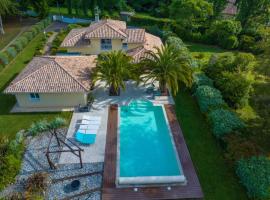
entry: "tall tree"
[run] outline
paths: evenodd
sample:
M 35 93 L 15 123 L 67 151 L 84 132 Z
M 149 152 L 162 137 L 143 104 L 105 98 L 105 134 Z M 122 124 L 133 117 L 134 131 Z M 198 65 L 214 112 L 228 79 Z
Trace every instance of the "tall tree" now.
M 130 78 L 134 78 L 135 70 L 133 70 L 135 65 L 133 64 L 132 63 L 132 58 L 121 51 L 113 51 L 108 53 L 100 54 L 97 59 L 97 64 L 95 70 L 94 68 L 93 77 L 93 83 L 97 82 L 98 81 L 103 81 L 107 84 L 106 85 L 110 87 L 109 91 L 109 95 L 116 96 L 116 95 L 120 95 L 120 88 L 125 89 L 125 79 Z
M 243 26 L 244 27 L 254 23 L 261 24 L 265 24 L 269 22 L 270 18 L 270 1 L 268 0 L 237 0 L 238 14 L 237 18 L 240 20 Z
M 213 8 L 214 14 L 216 17 L 220 15 L 225 8 L 227 3 L 228 3 L 228 0 L 207 0 L 212 3 L 213 3 Z
M 170 13 L 171 17 L 175 19 L 180 25 L 181 26 L 192 31 L 193 30 L 199 28 L 209 17 L 213 15 L 213 8 L 212 4 L 204 0 L 173 0 L 172 4 L 170 6 Z
M 177 50 L 174 46 L 168 45 L 166 45 L 160 48 L 155 48 L 155 51 L 148 52 L 142 60 L 141 63 L 146 75 L 143 76 L 145 81 L 151 80 L 152 81 L 158 81 L 161 93 L 167 95 L 167 86 L 175 95 L 178 91 L 179 87 L 179 82 L 183 83 L 189 87 L 192 85 L 192 70 L 190 62 L 187 58 L 186 55 L 182 56 L 182 51 Z
M 71 15 L 72 13 L 72 0 L 68 0 L 66 1 L 68 12 L 68 14 Z
M 3 26 L 2 17 L 3 16 L 9 13 L 12 13 L 9 11 L 14 10 L 15 6 L 15 4 L 10 0 L 1 0 L 0 3 L 0 33 L 3 34 L 5 33 Z

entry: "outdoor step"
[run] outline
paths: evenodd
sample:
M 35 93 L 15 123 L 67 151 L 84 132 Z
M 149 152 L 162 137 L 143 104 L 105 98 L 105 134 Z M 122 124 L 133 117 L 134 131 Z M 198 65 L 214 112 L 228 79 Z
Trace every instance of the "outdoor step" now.
M 54 182 L 50 185 L 47 191 L 47 198 L 45 198 L 49 200 L 60 199 L 83 199 L 79 197 L 89 194 L 88 196 L 92 194 L 93 192 L 96 197 L 97 198 L 88 198 L 91 199 L 100 199 L 100 192 L 102 185 L 102 175 L 98 174 L 90 176 L 80 177 L 79 177 L 72 179 L 62 181 Z M 79 180 L 80 182 L 80 186 L 78 190 L 72 191 L 70 189 L 70 185 L 73 180 Z
M 60 179 L 62 179 L 66 177 L 79 176 L 80 176 L 91 173 L 97 172 L 102 173 L 103 171 L 103 163 L 84 163 L 83 166 L 83 168 L 80 168 L 80 164 L 71 164 L 61 165 L 57 166 L 57 168 L 51 176 L 51 179 L 55 180 Z

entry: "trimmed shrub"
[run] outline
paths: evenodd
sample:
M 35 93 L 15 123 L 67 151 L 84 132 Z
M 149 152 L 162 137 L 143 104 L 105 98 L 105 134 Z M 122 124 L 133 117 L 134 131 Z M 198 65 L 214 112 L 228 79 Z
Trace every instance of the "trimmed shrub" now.
M 24 48 L 28 43 L 28 39 L 26 37 L 22 36 L 18 38 L 18 39 L 21 43 Z
M 213 133 L 217 138 L 221 138 L 226 135 L 233 132 L 235 130 L 237 130 L 243 128 L 245 126 L 242 120 L 234 113 L 228 110 L 221 108 L 222 109 L 217 109 L 212 111 L 208 114 L 208 118 L 212 127 L 213 131 Z
M 10 45 L 12 46 L 17 50 L 15 51 L 19 52 L 23 49 L 23 45 L 20 40 L 17 40 Z
M 17 52 L 15 48 L 13 47 L 8 47 L 6 51 L 7 53 L 11 58 L 15 58 L 17 54 Z
M 194 86 L 193 84 L 194 89 L 195 89 L 200 86 L 206 86 L 213 87 L 213 80 L 211 79 L 203 73 L 198 73 L 194 75 L 194 83 L 193 81 Z
M 8 64 L 9 63 L 9 59 L 7 54 L 3 52 L 0 52 L 0 64 L 2 64 L 4 66 Z
M 33 35 L 33 37 L 37 35 L 38 34 L 38 30 L 33 26 L 34 27 L 31 27 L 30 31 Z
M 21 35 L 27 38 L 29 42 L 30 41 L 33 39 L 33 33 L 29 31 L 25 32 Z
M 197 99 L 201 112 L 204 113 L 211 111 L 213 109 L 219 108 L 221 107 L 225 107 L 226 105 L 222 98 L 220 91 L 212 87 L 206 86 L 199 86 L 196 90 L 195 95 Z
M 259 199 L 265 199 L 265 200 L 270 198 L 270 161 L 267 157 L 261 156 L 257 157 L 252 157 L 248 159 L 242 159 L 237 162 L 236 174 L 240 177 L 242 183 L 245 187 L 247 190 L 249 197 Z
M 222 78 L 216 80 L 216 85 L 218 89 L 220 89 L 225 100 L 231 107 L 237 108 L 241 108 L 247 105 L 249 100 L 250 94 L 250 92 L 252 88 L 252 80 L 250 80 L 243 74 L 233 73 L 227 72 L 223 72 L 222 74 Z
M 178 37 L 172 36 L 170 36 L 166 41 L 167 44 L 173 46 L 175 49 L 180 51 L 181 50 L 187 50 L 187 48 L 183 41 Z

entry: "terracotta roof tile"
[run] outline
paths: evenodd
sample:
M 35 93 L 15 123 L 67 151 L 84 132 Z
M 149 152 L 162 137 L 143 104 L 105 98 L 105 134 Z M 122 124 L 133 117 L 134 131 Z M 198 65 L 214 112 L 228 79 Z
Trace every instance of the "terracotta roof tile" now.
M 95 60 L 96 56 L 45 56 L 41 57 L 35 57 L 26 67 L 10 84 L 4 91 L 6 93 L 28 93 L 32 92 L 43 93 L 58 93 L 81 92 L 87 92 L 90 88 L 90 72 L 91 68 L 95 67 Z
M 123 42 L 128 43 L 144 43 L 145 41 L 145 30 L 143 29 L 128 29 L 124 30 L 127 35 L 127 36 Z

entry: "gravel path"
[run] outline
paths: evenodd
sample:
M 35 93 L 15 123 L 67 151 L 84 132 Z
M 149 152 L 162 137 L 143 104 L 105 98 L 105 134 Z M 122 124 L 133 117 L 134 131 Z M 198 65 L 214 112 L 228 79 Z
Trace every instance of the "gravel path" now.
M 79 164 L 75 164 L 59 165 L 56 170 L 51 170 L 47 161 L 45 154 L 49 141 L 50 137 L 50 133 L 44 133 L 39 136 L 30 139 L 27 146 L 21 168 L 20 174 L 16 178 L 16 183 L 7 187 L 4 191 L 0 192 L 0 197 L 3 197 L 13 193 L 14 192 L 22 192 L 25 180 L 34 173 L 39 172 L 48 172 L 52 183 L 47 189 L 45 198 L 49 200 L 59 199 L 63 199 L 71 197 L 76 196 L 75 200 L 100 200 L 101 198 L 102 175 L 103 169 L 103 162 L 95 163 L 85 163 L 81 169 Z M 78 190 L 74 191 L 68 191 L 70 184 L 74 180 L 80 180 L 80 186 Z M 54 150 L 59 149 L 55 138 L 53 138 L 51 143 L 50 150 Z M 58 163 L 60 155 L 60 153 L 56 154 L 51 154 L 51 159 L 54 163 Z M 66 133 L 66 129 L 59 130 L 64 134 Z M 97 189 L 93 192 L 90 192 L 91 189 Z

